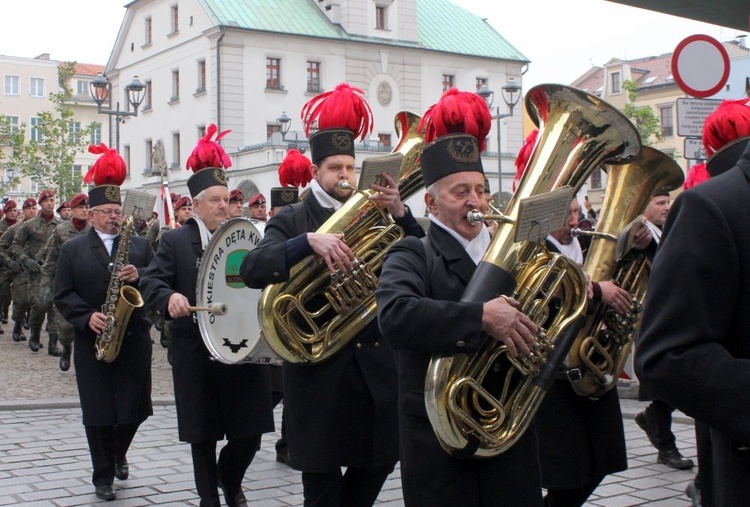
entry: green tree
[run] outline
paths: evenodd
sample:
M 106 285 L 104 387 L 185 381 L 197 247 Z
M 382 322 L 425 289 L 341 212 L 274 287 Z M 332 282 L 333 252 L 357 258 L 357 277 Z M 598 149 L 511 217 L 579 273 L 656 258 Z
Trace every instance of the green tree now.
M 8 116 L 0 115 L 0 166 L 4 171 L 4 176 L 0 181 L 0 196 L 7 195 L 20 181 L 19 162 L 23 157 L 26 124 L 14 126 Z
M 627 91 L 629 100 L 624 109 L 624 113 L 633 123 L 636 127 L 641 137 L 642 144 L 646 146 L 650 146 L 662 140 L 662 131 L 660 121 L 653 109 L 649 106 L 636 106 L 635 102 L 637 98 L 637 82 L 630 80 L 625 80 L 622 87 Z
M 18 161 L 22 174 L 39 184 L 40 188 L 52 189 L 60 199 L 67 198 L 80 191 L 82 184 L 82 175 L 73 173 L 72 167 L 78 154 L 83 153 L 87 148 L 90 135 L 97 124 L 93 122 L 84 126 L 77 122 L 72 107 L 75 103 L 72 99 L 72 92 L 68 85 L 70 79 L 74 74 L 74 62 L 67 62 L 58 66 L 58 78 L 59 92 L 49 94 L 49 99 L 53 106 L 53 111 L 44 111 L 37 113 L 38 122 L 35 127 L 38 133 L 38 139 L 31 139 L 25 144 Z

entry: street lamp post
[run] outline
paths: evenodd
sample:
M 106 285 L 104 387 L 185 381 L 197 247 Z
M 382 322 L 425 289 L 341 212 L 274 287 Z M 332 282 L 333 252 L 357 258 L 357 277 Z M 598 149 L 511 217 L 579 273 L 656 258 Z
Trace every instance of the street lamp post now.
M 291 118 L 287 115 L 285 111 L 277 118 L 277 122 L 279 126 L 280 131 L 282 135 L 282 141 L 285 142 L 285 137 L 290 129 L 291 125 Z
M 125 88 L 128 101 L 133 108 L 133 111 L 121 111 L 119 100 L 116 104 L 116 108 L 113 110 L 112 103 L 111 84 L 107 77 L 100 73 L 90 84 L 90 92 L 93 99 L 97 105 L 97 113 L 115 117 L 116 129 L 116 148 L 119 154 L 120 148 L 120 123 L 124 123 L 125 117 L 138 115 L 138 109 L 143 101 L 145 96 L 146 85 L 142 82 L 136 76 Z M 109 138 L 111 143 L 112 133 L 112 126 L 110 120 L 109 125 Z M 109 108 L 103 111 L 102 106 L 106 100 Z
M 501 120 L 513 116 L 513 109 L 520 99 L 520 95 L 521 87 L 512 80 L 501 88 L 501 95 L 503 100 L 509 109 L 509 113 L 503 114 L 500 113 L 500 104 L 496 108 L 496 114 L 492 115 L 492 119 L 496 120 L 497 140 L 498 170 L 498 178 L 497 205 L 499 209 L 502 209 L 502 168 L 501 145 Z M 477 92 L 485 101 L 490 109 L 494 101 L 494 92 L 488 88 L 485 83 Z

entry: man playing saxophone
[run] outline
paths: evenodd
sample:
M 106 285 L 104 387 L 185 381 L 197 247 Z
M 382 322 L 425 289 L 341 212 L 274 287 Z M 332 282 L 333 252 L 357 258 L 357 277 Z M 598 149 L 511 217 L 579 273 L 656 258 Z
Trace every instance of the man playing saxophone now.
M 484 333 L 504 343 L 512 356 L 528 354 L 535 340 L 536 325 L 518 309 L 518 302 L 512 298 L 498 297 L 485 302 L 461 302 L 460 298 L 491 240 L 486 225 L 469 223 L 467 212 L 483 207 L 485 178 L 479 154 L 484 148 L 477 139 L 485 140 L 488 131 L 470 135 L 437 131 L 436 140 L 425 147 L 420 157 L 426 188 L 425 202 L 430 213 L 430 225 L 426 239 L 407 237 L 395 244 L 388 252 L 376 292 L 379 324 L 384 336 L 395 350 L 399 380 L 399 421 L 402 487 L 406 507 L 436 507 L 504 505 L 541 505 L 541 486 L 536 454 L 536 438 L 532 428 L 507 451 L 494 457 L 467 459 L 449 454 L 441 446 L 428 417 L 425 405 L 425 380 L 432 354 L 471 354 L 479 349 Z M 475 94 L 448 90 L 448 100 L 483 110 L 487 131 L 491 123 L 486 104 Z M 431 111 L 442 118 L 461 115 L 439 114 L 440 110 L 450 110 L 441 100 Z M 450 132 L 461 132 L 462 126 L 456 126 Z M 431 140 L 428 128 L 427 143 Z
M 396 408 L 396 375 L 392 350 L 383 342 L 374 319 L 352 340 L 327 360 L 314 364 L 283 363 L 283 385 L 290 466 L 301 471 L 306 506 L 369 506 L 374 503 L 383 484 L 398 460 Z M 370 110 L 360 91 L 343 82 L 324 97 L 315 97 L 309 104 L 320 105 L 319 115 L 304 117 L 308 129 L 317 118 L 320 129 L 310 137 L 313 180 L 310 184 L 311 191 L 303 201 L 283 208 L 267 223 L 262 241 L 244 260 L 241 271 L 242 278 L 249 287 L 258 288 L 287 280 L 294 265 L 313 254 L 323 258 L 330 272 L 351 270 L 354 255 L 340 234 L 315 232 L 352 196 L 352 190 L 339 187 L 340 181 L 355 186 L 354 139 L 371 131 Z M 402 201 L 395 181 L 387 176 L 385 185 L 372 185 L 377 192 L 370 200 L 387 209 L 408 234 L 421 234 L 421 229 Z M 334 103 L 343 103 L 352 107 L 329 107 Z
M 89 219 L 93 227 L 86 233 L 61 244 L 55 277 L 54 304 L 61 314 L 74 328 L 74 362 L 84 424 L 93 466 L 92 480 L 97 498 L 104 500 L 115 500 L 114 479 L 127 480 L 129 475 L 127 452 L 139 426 L 152 413 L 151 394 L 151 339 L 142 308 L 134 308 L 128 322 L 115 321 L 113 327 L 126 326 L 119 354 L 111 363 L 96 359 L 95 342 L 114 316 L 103 312 L 104 301 L 117 300 L 118 296 L 107 292 L 112 277 L 118 277 L 122 284 L 137 286 L 141 274 L 153 256 L 148 240 L 132 235 L 127 244 L 121 244 L 122 211 L 119 186 L 126 177 L 125 162 L 116 151 L 103 145 L 88 148 L 91 153 L 102 154 L 85 177 L 87 183 L 93 175 L 95 186 L 89 193 Z

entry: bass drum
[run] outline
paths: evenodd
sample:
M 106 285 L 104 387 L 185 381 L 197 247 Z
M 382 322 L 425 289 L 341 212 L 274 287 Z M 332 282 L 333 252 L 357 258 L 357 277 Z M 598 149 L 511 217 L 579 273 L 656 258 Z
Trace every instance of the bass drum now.
M 196 306 L 203 307 L 220 304 L 226 305 L 226 312 L 221 316 L 208 311 L 196 311 L 196 317 L 202 338 L 213 359 L 226 364 L 255 363 L 280 363 L 280 359 L 271 349 L 263 337 L 256 313 L 253 309 L 257 307 L 261 291 L 247 287 L 241 279 L 240 268 L 245 255 L 259 244 L 262 234 L 251 220 L 243 218 L 233 218 L 220 225 L 214 233 L 202 256 L 198 274 L 196 293 Z

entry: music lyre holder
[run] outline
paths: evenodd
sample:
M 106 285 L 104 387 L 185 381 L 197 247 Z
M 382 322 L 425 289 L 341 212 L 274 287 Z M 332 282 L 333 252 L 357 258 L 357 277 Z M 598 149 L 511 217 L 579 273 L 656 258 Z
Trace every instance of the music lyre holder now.
M 569 208 L 573 195 L 573 189 L 569 186 L 565 186 L 556 190 L 522 199 L 519 205 L 519 211 L 515 229 L 514 241 L 519 242 L 525 241 L 542 242 L 551 232 L 561 228 L 569 216 Z

